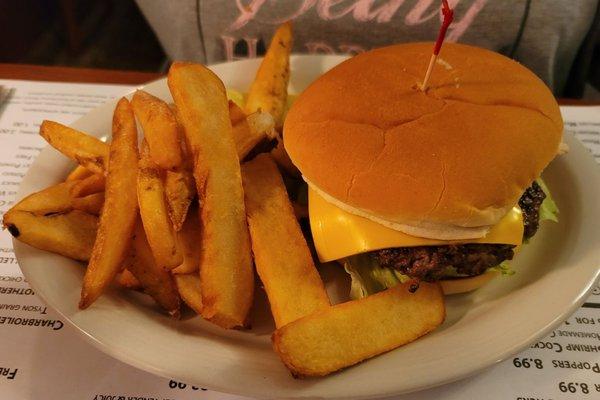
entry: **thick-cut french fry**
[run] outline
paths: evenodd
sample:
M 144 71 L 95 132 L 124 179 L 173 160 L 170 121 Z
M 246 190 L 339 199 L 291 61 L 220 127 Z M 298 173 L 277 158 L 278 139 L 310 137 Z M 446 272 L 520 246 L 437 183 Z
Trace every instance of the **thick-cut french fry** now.
M 319 274 L 316 269 L 309 249 L 297 221 L 280 174 L 274 162 L 268 154 L 261 154 L 251 161 L 242 165 L 243 184 L 246 202 L 246 210 L 256 268 L 268 296 L 272 313 L 277 327 L 280 327 L 316 311 L 330 306 L 330 302 Z
M 73 190 L 83 181 L 68 181 L 47 188 L 39 192 L 29 195 L 14 206 L 14 210 L 28 211 L 36 215 L 47 215 L 52 214 L 65 213 L 75 209 L 99 216 L 104 200 L 104 192 L 95 193 L 84 197 L 73 197 Z
M 128 269 L 124 269 L 123 271 L 118 274 L 115 280 L 117 284 L 124 288 L 132 290 L 141 290 L 142 286 L 140 282 Z
M 241 122 L 244 122 L 246 118 L 246 114 L 242 108 L 235 102 L 232 100 L 228 100 L 229 110 L 229 115 L 232 126 L 234 126 Z
M 45 120 L 40 127 L 40 135 L 53 147 L 68 157 L 87 169 L 95 173 L 103 174 L 108 164 L 109 150 L 109 145 L 92 136 L 56 122 Z
M 71 192 L 71 196 L 75 198 L 88 196 L 88 195 L 102 192 L 105 190 L 106 180 L 103 174 L 93 174 L 79 181 L 72 187 Z
M 181 230 L 177 234 L 177 240 L 179 249 L 183 256 L 183 262 L 170 272 L 176 274 L 181 274 L 198 273 L 201 251 L 200 247 L 201 239 L 201 234 L 200 221 L 198 211 L 198 207 L 192 207 L 189 211 L 186 219 Z
M 46 216 L 36 215 L 30 212 L 12 209 L 4 215 L 3 224 L 15 238 L 34 247 L 62 255 L 76 260 L 85 261 L 89 260 L 96 235 L 98 221 L 98 217 L 76 210 L 65 213 Z
M 272 157 L 283 170 L 293 177 L 300 177 L 301 173 L 293 163 L 289 157 L 284 147 L 282 140 L 278 139 L 278 142 L 275 148 L 270 152 Z
M 232 125 L 232 131 L 239 159 L 243 160 L 246 155 L 263 139 L 262 135 L 258 135 L 254 136 L 246 120 L 246 116 L 242 109 L 232 101 L 229 101 L 229 105 L 230 117 Z
M 277 137 L 277 133 L 275 129 L 275 122 L 271 114 L 262 111 L 258 111 L 245 117 L 251 132 L 253 136 L 262 136 L 263 140 L 266 139 L 274 139 Z
M 136 188 L 138 156 L 137 145 L 137 132 L 134 115 L 128 100 L 123 97 L 118 103 L 114 113 L 112 127 L 113 131 L 105 194 L 105 202 L 98 228 L 98 232 L 88 267 L 84 279 L 79 307 L 85 309 L 97 299 L 114 278 L 121 267 L 129 249 L 138 211 Z
M 165 189 L 160 174 L 159 167 L 151 160 L 149 150 L 144 141 L 139 164 L 137 182 L 137 194 L 141 217 L 146 234 L 156 262 L 161 268 L 170 269 L 182 264 L 183 258 L 177 247 L 177 242 L 174 230 L 168 213 L 165 195 Z
M 180 274 L 174 275 L 175 282 L 180 296 L 185 303 L 193 310 L 200 315 L 202 311 L 202 302 L 200 278 L 196 272 L 191 274 Z
M 145 139 L 148 143 L 151 159 L 161 168 L 167 170 L 173 170 L 181 166 L 182 160 L 179 131 L 177 121 L 175 116 L 167 103 L 156 97 L 144 91 L 138 90 L 134 95 L 131 103 L 135 114 L 142 127 Z
M 156 263 L 146 237 L 141 221 L 138 219 L 135 230 L 135 236 L 133 242 L 133 250 L 131 262 L 127 267 L 134 277 L 139 281 L 145 292 L 149 295 L 164 309 L 173 317 L 179 318 L 180 312 L 180 300 L 174 280 L 170 273 L 166 271 Z
M 279 128 L 283 125 L 283 117 L 286 105 L 287 97 L 287 91 L 290 74 L 290 63 L 289 59 L 292 47 L 292 26 L 291 22 L 286 22 L 277 29 L 272 39 L 264 58 L 250 87 L 245 106 L 246 113 L 250 114 L 260 110 L 270 113 L 275 120 L 276 127 Z
M 72 208 L 78 210 L 86 212 L 95 215 L 100 215 L 102 208 L 104 204 L 105 196 L 105 192 L 100 192 L 81 197 L 76 197 L 71 200 Z
M 166 171 L 164 183 L 164 187 L 168 211 L 174 230 L 177 231 L 181 230 L 187 215 L 191 204 L 196 195 L 196 191 L 194 179 L 191 170 L 184 169 L 177 171 Z
M 92 172 L 85 168 L 80 165 L 73 169 L 73 170 L 67 177 L 65 181 L 81 180 L 93 174 L 92 173 Z
M 32 194 L 26 197 L 13 206 L 13 210 L 27 211 L 37 215 L 43 215 L 67 212 L 73 209 L 72 202 L 71 191 L 75 184 L 76 186 L 79 181 L 69 181 L 52 186 L 38 192 Z
M 182 161 L 181 167 L 175 171 L 166 171 L 164 179 L 165 191 L 169 215 L 175 231 L 179 231 L 182 227 L 187 215 L 190 206 L 197 193 L 193 175 L 193 158 L 190 151 L 188 150 L 183 128 L 179 119 L 177 108 L 174 103 L 170 103 L 169 107 L 177 121 L 180 138 Z
M 175 63 L 171 66 L 168 76 L 168 84 L 179 114 L 191 152 L 194 157 L 194 175 L 201 205 L 201 223 L 202 231 L 200 271 L 203 303 L 202 317 L 222 327 L 229 328 L 245 325 L 253 296 L 254 281 L 249 236 L 246 221 L 239 160 L 236 151 L 229 118 L 228 105 L 223 84 L 215 74 L 201 64 Z
M 283 125 L 283 120 L 286 108 L 287 98 L 287 90 L 290 73 L 289 67 L 293 36 L 291 22 L 287 22 L 280 26 L 275 33 L 248 93 L 245 109 L 248 114 L 261 110 L 270 113 L 274 119 L 276 128 L 280 130 Z M 293 176 L 300 176 L 299 172 L 289 158 L 281 140 L 270 153 L 280 167 Z
M 402 284 L 359 300 L 342 303 L 314 313 L 280 328 L 275 331 L 272 337 L 274 348 L 285 364 L 296 376 L 323 376 L 410 342 L 433 330 L 442 323 L 445 317 L 445 308 L 442 290 L 439 285 L 422 282 L 416 292 L 410 293 L 411 283 Z
M 230 117 L 232 124 L 232 131 L 239 159 L 242 160 L 260 143 L 267 140 L 274 139 L 276 135 L 274 128 L 274 121 L 271 115 L 265 112 L 258 111 L 247 116 L 237 104 L 230 100 L 229 103 Z

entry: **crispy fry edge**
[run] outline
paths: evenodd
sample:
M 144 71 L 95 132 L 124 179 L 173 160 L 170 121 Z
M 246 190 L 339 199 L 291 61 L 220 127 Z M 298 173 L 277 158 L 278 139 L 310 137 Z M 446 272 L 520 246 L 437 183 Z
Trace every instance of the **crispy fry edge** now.
M 105 201 L 92 254 L 84 277 L 79 307 L 83 309 L 87 308 L 98 298 L 120 270 L 130 246 L 138 210 L 136 187 L 138 155 L 137 144 L 137 132 L 134 115 L 129 102 L 126 98 L 121 98 L 117 104 L 113 118 L 113 139 L 110 146 L 110 160 L 108 168 L 105 196 Z

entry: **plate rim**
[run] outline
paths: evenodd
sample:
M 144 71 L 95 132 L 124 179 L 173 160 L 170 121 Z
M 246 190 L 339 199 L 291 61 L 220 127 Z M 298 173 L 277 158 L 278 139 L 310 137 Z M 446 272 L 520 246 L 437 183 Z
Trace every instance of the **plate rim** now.
M 489 360 L 481 361 L 467 372 L 448 374 L 447 378 L 419 388 L 374 393 L 374 394 L 350 397 L 358 399 L 398 395 L 427 389 L 457 381 L 474 375 L 499 363 L 524 350 L 537 340 L 545 336 L 557 327 L 581 306 L 600 279 L 600 261 L 597 261 L 594 279 L 588 282 L 585 287 L 580 290 L 575 300 L 540 330 L 521 340 L 520 344 L 505 350 L 491 361 Z M 86 341 L 104 353 L 118 360 L 134 367 L 168 379 L 175 379 L 186 380 L 178 376 L 167 375 L 165 371 L 111 347 L 82 328 L 61 310 L 49 303 L 45 291 L 31 285 L 37 296 L 65 321 L 84 337 Z M 201 386 L 223 393 L 229 393 L 244 396 L 264 396 L 264 391 L 242 390 L 210 383 L 205 384 Z M 167 78 L 163 77 L 142 85 L 137 85 L 123 96 L 129 96 L 137 89 L 145 88 L 151 85 L 158 85 Z M 294 55 L 295 59 L 308 57 L 320 59 L 324 57 L 332 57 L 341 62 L 346 56 Z M 19 187 L 17 198 L 21 199 L 23 195 L 23 185 L 35 164 L 35 160 L 28 170 Z M 24 245 L 13 238 L 13 247 L 17 261 Z M 247 62 L 258 63 L 260 58 L 256 59 L 222 63 L 209 66 L 218 68 L 221 66 Z M 566 135 L 568 144 L 585 148 L 575 137 L 570 135 Z M 19 262 L 19 267 L 29 283 L 35 282 L 27 268 L 23 269 Z M 117 99 L 112 99 L 100 107 L 107 107 L 107 104 L 116 104 Z M 325 396 L 325 398 L 350 398 L 349 396 L 338 396 Z M 76 125 L 84 116 L 69 125 Z M 597 164 L 594 173 L 599 176 Z M 86 116 L 97 109 L 93 108 Z M 51 147 L 47 145 L 42 152 Z M 301 393 L 298 398 L 304 398 Z

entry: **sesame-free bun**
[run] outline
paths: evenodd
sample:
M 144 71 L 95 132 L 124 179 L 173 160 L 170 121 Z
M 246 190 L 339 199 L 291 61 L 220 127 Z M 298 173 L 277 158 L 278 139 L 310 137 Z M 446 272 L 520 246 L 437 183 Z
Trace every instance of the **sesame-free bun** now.
M 552 94 L 542 81 L 521 64 L 494 52 L 466 45 L 445 43 L 433 71 L 427 91 L 423 93 L 419 88 L 433 48 L 433 43 L 412 43 L 381 48 L 358 55 L 342 63 L 320 77 L 300 95 L 287 115 L 284 127 L 284 145 L 292 160 L 310 184 L 347 210 L 413 235 L 443 239 L 461 239 L 484 236 L 489 226 L 493 225 L 516 203 L 523 192 L 555 156 L 562 136 L 563 125 L 559 108 Z

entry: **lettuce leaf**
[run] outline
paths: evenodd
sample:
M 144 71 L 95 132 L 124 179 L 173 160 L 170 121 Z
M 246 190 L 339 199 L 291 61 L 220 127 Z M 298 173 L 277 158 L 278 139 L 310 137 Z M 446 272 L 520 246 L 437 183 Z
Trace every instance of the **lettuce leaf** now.
M 375 259 L 367 254 L 359 254 L 343 259 L 344 269 L 351 275 L 351 284 L 350 297 L 353 299 L 359 299 L 384 290 L 411 279 L 409 277 L 393 269 L 381 267 L 375 260 Z
M 443 275 L 450 278 L 460 278 L 468 276 L 469 275 L 459 273 L 454 266 L 448 266 L 445 270 Z
M 510 261 L 506 260 L 507 261 L 504 261 L 500 264 L 498 266 L 489 268 L 488 270 L 500 272 L 503 276 L 511 276 L 515 274 L 516 272 L 511 268 Z
M 539 214 L 539 221 L 549 220 L 554 222 L 558 222 L 558 218 L 559 210 L 547 186 L 544 181 L 540 177 L 536 181 L 540 186 L 546 195 L 546 197 L 542 203 L 540 207 Z
M 238 105 L 239 107 L 243 109 L 245 104 L 245 95 L 241 92 L 237 90 L 228 88 L 227 87 L 226 92 L 227 99 L 232 101 Z
M 392 287 L 398 284 L 410 280 L 410 277 L 390 268 L 383 268 L 376 262 L 374 258 L 365 253 L 352 256 L 343 260 L 344 267 L 351 277 L 351 282 L 350 297 L 353 299 L 360 299 Z M 509 261 L 504 261 L 499 265 L 488 270 L 498 271 L 504 276 L 511 276 L 516 272 L 512 269 Z M 445 272 L 446 277 L 460 278 L 466 277 L 466 275 L 458 273 L 454 267 L 448 267 Z

